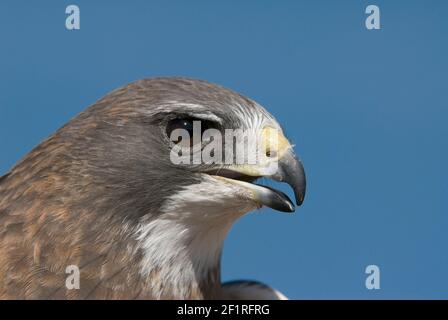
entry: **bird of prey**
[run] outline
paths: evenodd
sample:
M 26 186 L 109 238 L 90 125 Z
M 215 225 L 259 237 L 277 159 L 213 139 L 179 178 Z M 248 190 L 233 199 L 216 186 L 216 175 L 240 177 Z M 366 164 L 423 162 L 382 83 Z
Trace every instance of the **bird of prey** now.
M 254 183 L 261 177 L 288 183 L 294 191 L 297 205 L 302 203 L 305 193 L 305 176 L 303 167 L 277 121 L 258 103 L 223 87 L 204 81 L 178 77 L 163 77 L 136 81 L 110 93 L 78 115 L 30 152 L 0 179 L 0 299 L 283 299 L 283 294 L 259 282 L 243 281 L 220 284 L 220 262 L 223 242 L 233 223 L 245 213 L 264 206 L 283 211 L 294 212 L 295 206 L 283 192 Z M 170 159 L 170 152 L 175 144 L 167 137 L 176 128 L 191 130 L 193 121 L 200 121 L 204 128 L 257 130 L 278 129 L 280 140 L 268 152 L 279 161 L 276 171 L 268 174 L 257 164 L 174 164 Z M 79 287 L 67 287 L 67 266 L 76 266 L 79 270 Z

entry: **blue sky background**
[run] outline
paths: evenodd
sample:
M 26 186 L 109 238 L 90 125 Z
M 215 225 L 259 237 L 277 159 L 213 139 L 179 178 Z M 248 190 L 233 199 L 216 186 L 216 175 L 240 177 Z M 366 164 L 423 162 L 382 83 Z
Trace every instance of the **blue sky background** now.
M 180 75 L 204 79 L 224 85 L 257 100 L 275 115 L 286 129 L 305 165 L 309 184 L 306 202 L 294 215 L 285 215 L 266 209 L 260 214 L 248 214 L 236 224 L 226 242 L 223 260 L 223 280 L 246 278 L 261 280 L 279 289 L 292 298 L 358 298 L 363 299 L 394 298 L 448 298 L 448 210 L 447 199 L 448 125 L 448 81 L 448 1 L 126 1 L 45 1 L 39 2 L 2 0 L 0 6 L 0 174 L 5 173 L 33 147 L 72 117 L 111 90 L 137 79 L 161 75 Z M 81 31 L 65 30 L 65 7 L 73 3 L 79 5 L 81 12 Z M 377 4 L 381 11 L 381 30 L 368 31 L 364 25 L 367 4 Z M 381 289 L 370 291 L 365 288 L 365 266 L 375 264 L 381 268 Z

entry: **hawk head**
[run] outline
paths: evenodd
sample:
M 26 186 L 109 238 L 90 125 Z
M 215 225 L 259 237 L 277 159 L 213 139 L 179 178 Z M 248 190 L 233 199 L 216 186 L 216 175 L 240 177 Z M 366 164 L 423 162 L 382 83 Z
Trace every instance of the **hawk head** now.
M 14 272 L 15 250 L 22 250 L 27 264 L 21 269 L 25 277 L 35 277 L 45 289 L 47 273 L 32 272 L 39 266 L 54 271 L 54 282 L 67 265 L 80 265 L 82 287 L 78 293 L 66 293 L 64 287 L 58 292 L 78 298 L 103 297 L 106 293 L 114 297 L 171 298 L 206 298 L 227 297 L 220 281 L 220 258 L 224 239 L 232 224 L 247 212 L 264 206 L 291 213 L 296 207 L 283 192 L 255 183 L 258 179 L 265 178 L 288 183 L 294 191 L 297 206 L 303 202 L 305 194 L 305 174 L 302 166 L 276 120 L 259 104 L 228 89 L 203 81 L 180 78 L 157 78 L 135 82 L 112 92 L 77 116 L 31 152 L 0 183 L 0 212 L 5 220 L 0 237 L 0 247 L 9 263 L 7 272 Z M 5 248 L 14 241 L 5 225 L 21 223 L 21 231 L 27 235 L 20 244 Z M 96 278 L 98 286 L 91 285 L 83 292 L 83 269 L 86 283 Z M 238 160 L 235 149 L 247 144 L 243 157 Z M 31 292 L 38 297 L 49 292 L 37 287 Z M 250 148 L 255 140 L 263 148 Z M 256 152 L 255 161 L 248 161 L 252 152 Z M 213 160 L 204 162 L 204 154 Z M 240 139 L 240 133 L 249 135 Z M 10 287 L 20 283 L 12 281 Z

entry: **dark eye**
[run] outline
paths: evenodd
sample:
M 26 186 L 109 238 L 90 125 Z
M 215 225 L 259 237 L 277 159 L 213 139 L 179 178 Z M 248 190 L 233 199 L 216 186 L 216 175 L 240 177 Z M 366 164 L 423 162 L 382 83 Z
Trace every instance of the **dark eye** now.
M 191 138 L 193 135 L 193 119 L 175 119 L 168 122 L 166 129 L 167 136 L 170 137 L 174 130 L 178 129 L 182 129 L 187 131 Z
M 193 140 L 194 128 L 200 128 L 200 136 L 197 141 L 201 141 L 203 133 L 208 129 L 216 128 L 217 124 L 212 121 L 202 120 L 195 118 L 176 118 L 168 122 L 166 128 L 166 133 L 168 137 L 173 143 L 177 144 L 182 143 L 182 145 L 187 146 L 189 145 L 192 146 L 194 141 Z M 188 139 L 183 135 L 188 134 Z

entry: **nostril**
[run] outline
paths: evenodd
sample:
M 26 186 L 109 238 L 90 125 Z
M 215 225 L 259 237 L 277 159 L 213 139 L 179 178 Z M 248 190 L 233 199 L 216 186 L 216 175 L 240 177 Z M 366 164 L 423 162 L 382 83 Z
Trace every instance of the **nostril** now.
M 268 150 L 267 152 L 266 150 L 266 156 L 269 157 L 276 157 L 276 153 L 277 152 L 273 151 Z

